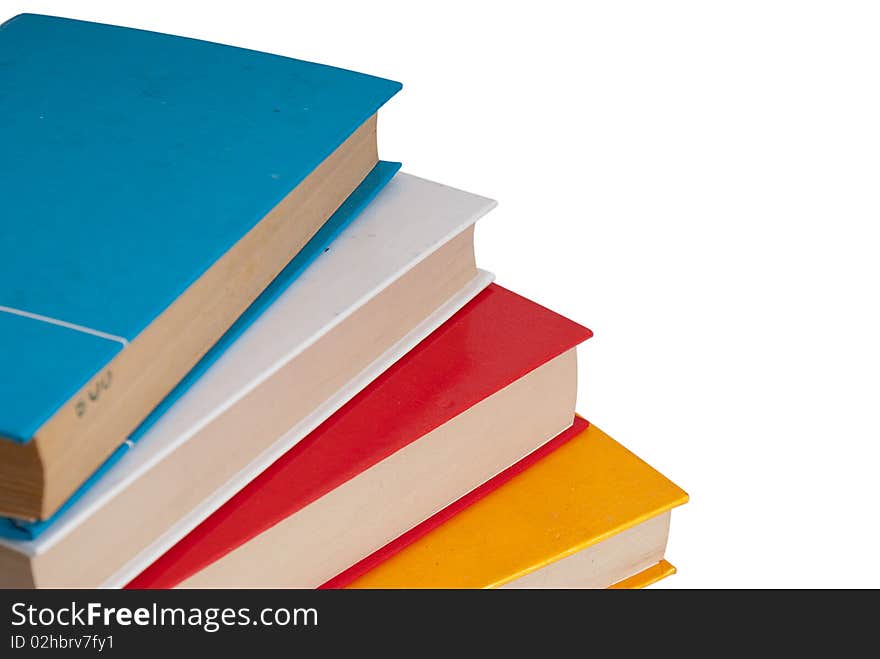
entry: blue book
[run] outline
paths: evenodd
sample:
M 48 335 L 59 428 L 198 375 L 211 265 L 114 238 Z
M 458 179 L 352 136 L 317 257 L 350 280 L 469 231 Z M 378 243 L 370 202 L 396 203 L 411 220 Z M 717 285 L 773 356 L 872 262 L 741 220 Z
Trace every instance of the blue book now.
M 334 235 L 321 229 L 377 165 L 375 112 L 401 87 L 398 83 L 322 65 L 179 37 L 38 15 L 20 15 L 0 26 L 0 239 L 0 505 L 1 515 L 26 520 L 48 519 L 152 413 L 312 239 Z

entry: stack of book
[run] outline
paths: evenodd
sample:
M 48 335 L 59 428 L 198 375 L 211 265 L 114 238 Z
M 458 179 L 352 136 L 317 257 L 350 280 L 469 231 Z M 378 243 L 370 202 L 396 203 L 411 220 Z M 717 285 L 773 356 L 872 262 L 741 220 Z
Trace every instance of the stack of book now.
M 629 587 L 649 584 L 673 571 L 664 558 L 671 509 L 688 499 L 683 491 L 575 413 L 578 346 L 591 331 L 494 283 L 474 262 L 474 225 L 495 202 L 404 173 L 377 157 L 377 112 L 401 87 L 395 82 L 321 65 L 173 36 L 43 16 L 21 15 L 0 26 L 0 188 L 4 205 L 0 291 L 0 584 L 9 587 Z

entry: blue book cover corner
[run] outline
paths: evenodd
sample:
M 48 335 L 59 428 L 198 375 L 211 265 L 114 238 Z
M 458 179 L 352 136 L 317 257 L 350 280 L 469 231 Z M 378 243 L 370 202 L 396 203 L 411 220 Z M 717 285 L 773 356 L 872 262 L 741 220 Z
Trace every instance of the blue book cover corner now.
M 0 225 L 0 441 L 27 443 L 47 420 L 305 178 L 400 89 L 400 83 L 333 67 L 188 38 L 27 13 L 0 25 L 0 195 L 4 204 Z

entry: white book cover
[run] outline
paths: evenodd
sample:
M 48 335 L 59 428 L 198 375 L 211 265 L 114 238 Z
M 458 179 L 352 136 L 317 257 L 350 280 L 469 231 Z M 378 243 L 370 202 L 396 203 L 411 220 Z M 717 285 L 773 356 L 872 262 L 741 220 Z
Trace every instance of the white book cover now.
M 492 200 L 400 172 L 317 260 L 279 297 L 205 373 L 90 490 L 35 540 L 0 540 L 0 545 L 34 558 L 48 552 L 146 475 L 154 466 L 173 457 L 199 430 L 230 408 L 427 257 L 460 234 L 496 205 Z M 244 464 L 233 478 L 227 480 L 102 583 L 106 587 L 122 587 L 253 479 L 466 304 L 491 282 L 492 275 L 479 270 L 477 276 L 301 421 Z M 131 516 L 118 520 L 112 531 L 121 537 L 139 521 Z M 103 537 L 101 543 L 114 543 L 114 537 Z

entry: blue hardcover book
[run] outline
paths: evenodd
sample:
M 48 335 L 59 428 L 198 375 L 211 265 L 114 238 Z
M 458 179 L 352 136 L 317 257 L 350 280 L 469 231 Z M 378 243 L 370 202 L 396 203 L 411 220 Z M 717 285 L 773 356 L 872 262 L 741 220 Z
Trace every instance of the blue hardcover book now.
M 398 83 L 327 66 L 195 40 L 130 29 L 35 15 L 20 15 L 0 27 L 0 356 L 0 514 L 25 520 L 47 519 L 151 414 L 314 237 L 317 245 L 335 230 L 321 228 L 377 165 L 375 112 L 401 87 Z

